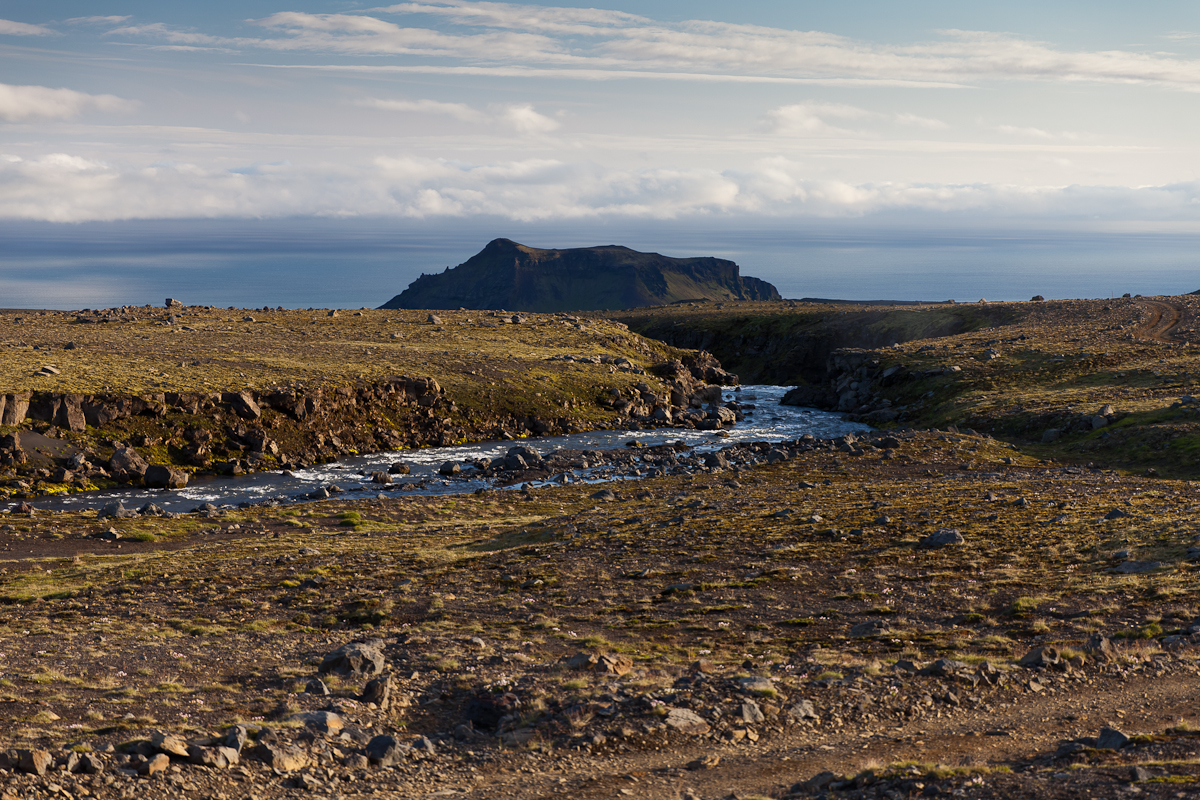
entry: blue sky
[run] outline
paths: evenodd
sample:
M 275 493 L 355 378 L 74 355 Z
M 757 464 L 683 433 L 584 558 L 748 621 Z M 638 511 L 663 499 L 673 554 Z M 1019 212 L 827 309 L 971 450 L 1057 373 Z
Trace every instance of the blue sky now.
M 1200 4 L 881 2 L 711 2 L 509 3 L 436 0 L 388 4 L 270 0 L 231 2 L 0 2 L 0 219 L 63 222 L 193 218 L 378 217 L 412 220 L 507 219 L 522 223 L 812 221 L 1129 230 L 1196 231 L 1200 211 Z

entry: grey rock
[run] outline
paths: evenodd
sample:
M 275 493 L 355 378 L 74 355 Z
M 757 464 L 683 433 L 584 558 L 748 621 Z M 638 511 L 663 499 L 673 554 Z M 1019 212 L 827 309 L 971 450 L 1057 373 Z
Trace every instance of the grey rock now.
M 222 741 L 223 746 L 231 749 L 240 754 L 244 748 L 248 738 L 248 733 L 247 728 L 243 725 L 236 725 L 228 730 Z
M 1061 660 L 1061 655 L 1057 648 L 1051 646 L 1035 647 L 1025 654 L 1018 662 L 1018 665 L 1029 668 L 1038 668 L 1055 666 L 1059 664 Z
M 429 314 L 427 318 L 427 323 L 434 325 L 442 325 L 443 323 L 441 318 L 433 314 Z
M 301 749 L 293 745 L 279 745 L 267 742 L 260 742 L 253 750 L 253 755 L 269 767 L 282 772 L 297 771 L 309 765 L 309 758 Z
M 692 710 L 680 708 L 671 708 L 664 721 L 667 727 L 685 734 L 700 735 L 710 732 L 710 725 Z
M 368 643 L 356 642 L 346 644 L 325 656 L 318 670 L 320 674 L 336 674 L 341 676 L 370 677 L 382 673 L 386 660 L 378 645 L 382 643 L 376 640 Z
M 757 703 L 751 699 L 747 699 L 742 702 L 740 709 L 740 714 L 742 721 L 748 724 L 757 724 L 765 721 L 765 716 Z
M 1096 742 L 1096 748 L 1101 749 L 1117 750 L 1127 745 L 1130 740 L 1128 736 L 1115 728 L 1106 727 L 1101 730 Z
M 1115 646 L 1111 640 L 1098 633 L 1094 633 L 1083 646 L 1083 650 L 1096 660 L 1100 662 L 1109 662 L 1114 661 L 1119 657 Z
M 1061 435 L 1061 429 L 1051 428 L 1044 431 L 1041 441 L 1044 444 L 1053 443 L 1059 439 Z
M 239 752 L 233 748 L 224 746 L 210 747 L 193 745 L 188 748 L 189 752 L 188 758 L 192 764 L 217 769 L 227 769 L 238 764 L 239 760 Z
M 400 474 L 405 475 L 410 474 L 411 471 L 409 466 L 401 462 L 396 462 L 391 465 L 388 470 L 388 474 L 395 475 Z
M 255 400 L 252 392 L 245 390 L 235 393 L 228 393 L 225 397 L 226 401 L 230 404 L 231 409 L 240 417 L 247 420 L 256 420 L 260 418 L 262 414 L 261 409 Z
M 777 692 L 774 682 L 769 678 L 754 676 L 749 676 L 738 679 L 738 684 L 741 691 L 751 694 L 768 695 L 773 695 Z
M 853 638 L 867 638 L 879 635 L 888 629 L 887 623 L 883 620 L 868 620 L 870 621 L 861 622 L 851 627 L 849 635 Z
M 938 659 L 922 669 L 918 670 L 918 674 L 940 677 L 948 677 L 959 674 L 966 673 L 971 671 L 971 666 L 965 662 L 949 659 Z
M 1093 430 L 1097 430 L 1108 425 L 1108 421 L 1105 416 L 1097 415 L 1091 418 L 1091 426 Z
M 114 501 L 102 507 L 98 513 L 98 518 L 102 519 L 109 518 L 131 518 L 137 516 L 137 511 L 125 508 L 120 501 Z
M 589 496 L 592 499 L 608 502 L 616 500 L 616 495 L 611 490 L 606 488 L 594 493 Z
M 446 476 L 452 476 L 460 474 L 461 470 L 461 467 L 459 463 L 454 461 L 446 461 L 439 467 L 439 474 Z
M 938 530 L 921 539 L 921 546 L 929 548 L 938 548 L 953 545 L 963 544 L 965 540 L 961 534 L 957 529 L 951 529 L 947 528 Z
M 799 721 L 810 719 L 819 719 L 812 702 L 808 700 L 801 700 L 786 711 L 787 715 L 794 720 Z
M 377 735 L 368 742 L 364 750 L 365 754 L 373 764 L 382 767 L 391 766 L 405 762 L 412 751 L 412 747 L 406 743 L 402 743 L 390 735 Z

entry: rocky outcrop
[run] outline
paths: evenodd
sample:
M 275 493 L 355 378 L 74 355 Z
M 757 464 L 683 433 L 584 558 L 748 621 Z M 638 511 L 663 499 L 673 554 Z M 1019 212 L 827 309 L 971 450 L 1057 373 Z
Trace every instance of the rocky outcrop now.
M 167 393 L 130 396 L 39 393 L 5 397 L 5 412 L 12 410 L 13 423 L 33 427 L 37 434 L 15 433 L 0 439 L 0 465 L 50 482 L 85 489 L 117 483 L 139 483 L 154 488 L 178 489 L 187 485 L 190 469 L 236 476 L 263 469 L 294 469 L 352 454 L 434 445 L 443 446 L 464 441 L 579 432 L 597 424 L 572 417 L 569 403 L 561 415 L 499 413 L 485 408 L 460 409 L 433 377 L 399 377 L 349 386 L 294 387 L 219 393 Z M 721 385 L 736 384 L 737 379 L 708 354 L 687 354 L 684 359 L 655 366 L 660 382 L 642 382 L 628 389 L 614 388 L 595 402 L 617 414 L 620 428 L 680 427 L 715 430 L 741 419 L 736 404 L 721 407 Z M 35 464 L 22 446 L 21 435 L 32 435 L 63 447 L 55 456 L 39 455 Z M 645 372 L 628 360 L 612 357 L 611 370 L 644 376 Z M 26 494 L 29 484 L 22 476 L 14 482 Z M 15 417 L 24 408 L 27 416 Z

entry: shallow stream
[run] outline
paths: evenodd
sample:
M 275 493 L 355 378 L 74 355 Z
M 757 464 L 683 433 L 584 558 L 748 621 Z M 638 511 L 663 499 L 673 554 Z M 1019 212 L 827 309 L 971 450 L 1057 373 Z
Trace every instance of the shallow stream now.
M 837 413 L 779 405 L 789 386 L 748 385 L 724 392 L 723 400 L 741 403 L 746 419 L 728 430 L 715 432 L 668 428 L 637 431 L 618 430 L 596 431 L 568 435 L 374 453 L 289 472 L 262 472 L 236 477 L 204 477 L 179 490 L 124 489 L 77 493 L 29 501 L 36 508 L 60 510 L 98 509 L 117 500 L 133 510 L 150 502 L 169 512 L 188 512 L 207 502 L 221 509 L 246 504 L 295 503 L 312 499 L 313 492 L 334 487 L 346 497 L 461 494 L 496 485 L 494 480 L 471 476 L 471 469 L 452 479 L 438 475 L 439 466 L 448 461 L 465 462 L 474 459 L 503 457 L 514 444 L 528 444 L 544 455 L 553 450 L 609 450 L 626 447 L 634 439 L 646 446 L 683 442 L 701 452 L 720 449 L 736 442 L 793 440 L 808 434 L 824 439 L 871 429 L 863 424 L 843 421 Z M 635 479 L 654 472 L 651 468 L 616 474 L 604 469 L 581 469 L 553 475 L 546 480 L 513 485 L 504 488 L 536 487 L 574 482 L 594 482 Z M 376 484 L 370 477 L 373 472 L 386 471 L 395 462 L 403 462 L 412 471 L 407 475 L 393 475 L 394 484 Z

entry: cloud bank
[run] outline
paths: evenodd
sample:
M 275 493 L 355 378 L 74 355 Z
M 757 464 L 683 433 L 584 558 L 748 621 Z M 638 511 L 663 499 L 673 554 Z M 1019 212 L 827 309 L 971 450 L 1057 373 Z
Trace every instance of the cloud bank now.
M 528 159 L 488 164 L 468 164 L 384 154 L 354 169 L 342 165 L 306 168 L 285 164 L 243 170 L 215 170 L 187 162 L 127 169 L 62 153 L 31 159 L 0 155 L 0 218 L 70 222 L 162 218 L 277 217 L 288 216 L 454 218 L 487 215 L 521 221 L 607 219 L 674 219 L 748 215 L 779 218 L 852 218 L 892 212 L 917 212 L 938 216 L 1102 220 L 1174 220 L 1200 223 L 1200 182 L 1142 188 L 911 184 L 889 183 L 861 184 L 807 178 L 802 165 L 784 158 L 763 159 L 750 170 L 663 169 L 623 170 L 551 159 Z

